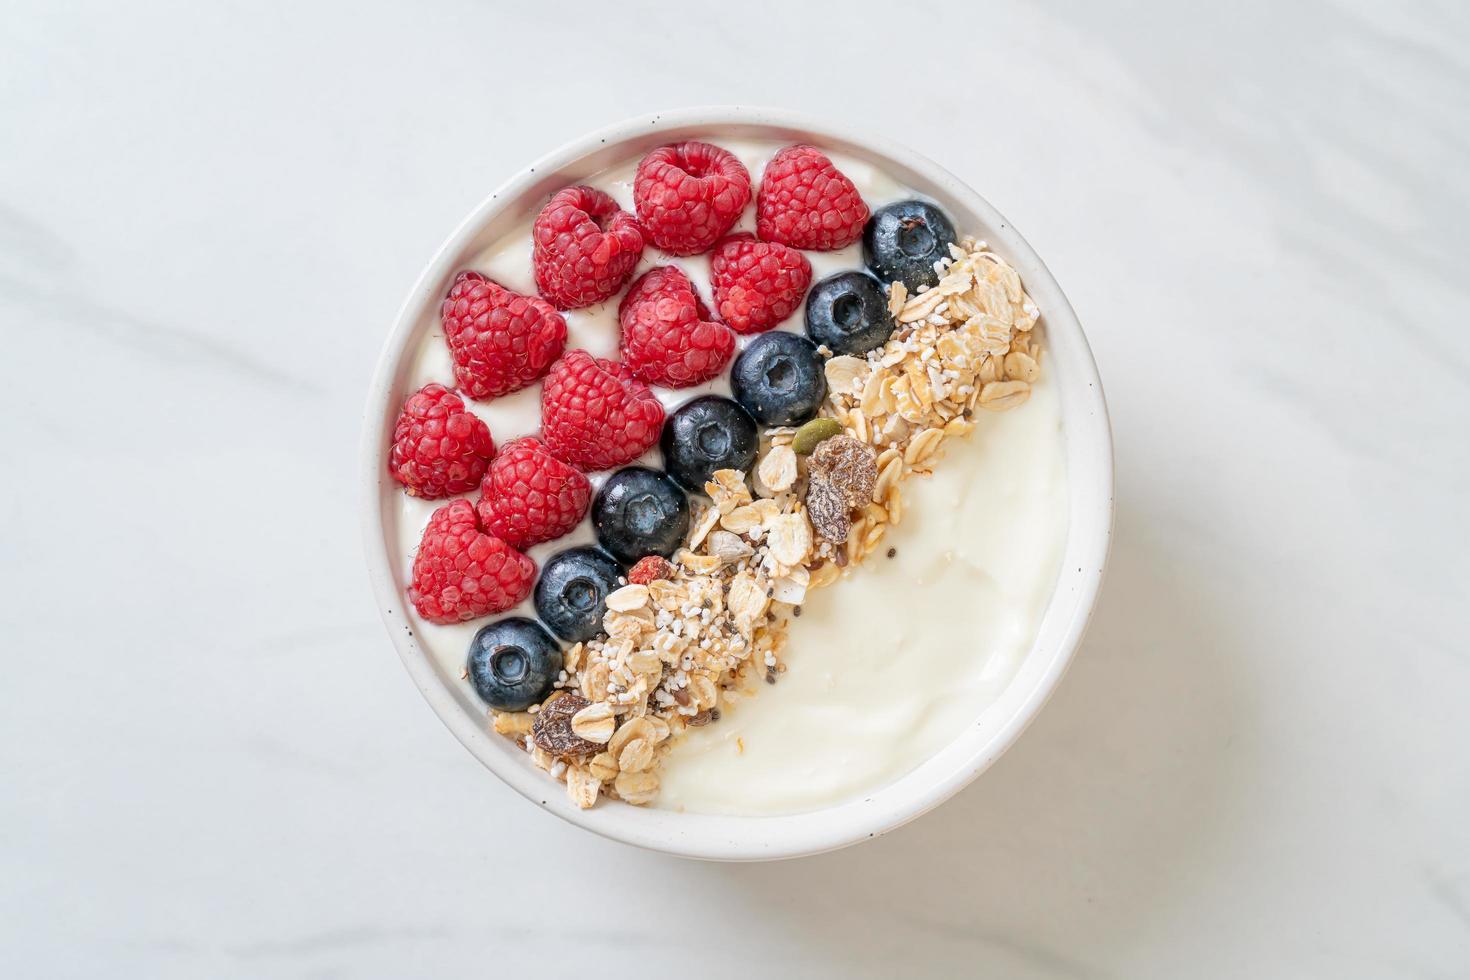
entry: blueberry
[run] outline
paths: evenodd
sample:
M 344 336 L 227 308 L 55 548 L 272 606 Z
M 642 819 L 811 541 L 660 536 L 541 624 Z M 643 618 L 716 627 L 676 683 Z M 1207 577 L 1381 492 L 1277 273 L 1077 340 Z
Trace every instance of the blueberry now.
M 826 395 L 824 361 L 811 340 L 782 330 L 756 336 L 734 362 L 731 378 L 734 397 L 759 423 L 769 426 L 798 425 L 814 417 Z
M 910 200 L 888 205 L 874 212 L 865 227 L 862 240 L 864 263 L 883 282 L 902 281 L 911 293 L 924 285 L 935 286 L 940 278 L 933 265 L 936 261 L 949 256 L 948 246 L 956 241 L 955 228 L 947 216 L 937 207 L 924 201 Z
M 481 698 L 494 709 L 505 711 L 520 711 L 542 700 L 549 692 L 563 664 L 562 650 L 553 637 L 536 621 L 524 617 L 509 617 L 489 624 L 477 632 L 470 644 L 467 665 L 470 679 Z
M 599 544 L 617 560 L 629 565 L 648 555 L 670 556 L 682 544 L 690 524 L 690 508 L 685 494 L 668 474 L 649 468 L 634 466 L 618 470 L 606 480 L 595 497 L 592 508 L 592 519 Z
M 836 274 L 820 281 L 810 290 L 805 313 L 806 333 L 815 344 L 824 345 L 835 354 L 861 354 L 880 346 L 887 341 L 895 326 L 887 310 L 887 299 L 882 285 L 872 276 L 864 272 L 852 271 Z
M 585 641 L 600 633 L 607 595 L 617 588 L 622 569 L 614 559 L 597 547 L 583 546 L 561 551 L 545 562 L 534 592 L 535 608 L 543 623 L 562 640 L 572 642 Z
M 758 430 L 756 422 L 736 401 L 720 396 L 706 395 L 686 403 L 666 419 L 660 442 L 665 468 L 676 481 L 691 491 L 702 492 L 704 485 L 718 469 L 733 469 L 746 472 L 754 462 L 758 449 Z

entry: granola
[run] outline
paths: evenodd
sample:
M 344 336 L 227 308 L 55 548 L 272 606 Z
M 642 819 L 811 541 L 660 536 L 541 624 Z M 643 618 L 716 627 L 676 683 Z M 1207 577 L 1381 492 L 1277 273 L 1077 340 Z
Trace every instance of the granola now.
M 897 326 L 887 343 L 863 356 L 831 356 L 824 367 L 829 391 L 819 420 L 799 429 L 767 428 L 752 472 L 720 470 L 704 487 L 708 500 L 696 500 L 689 532 L 663 578 L 623 586 L 608 596 L 602 634 L 568 650 L 551 696 L 528 713 L 494 713 L 493 730 L 519 742 L 539 766 L 565 782 L 570 800 L 588 808 L 602 795 L 643 806 L 658 797 L 660 763 L 685 729 L 715 723 L 732 694 L 780 677 L 787 630 L 810 591 L 831 585 L 870 555 L 903 515 L 902 482 L 911 475 L 932 473 L 947 438 L 970 432 L 976 410 L 1004 411 L 1024 403 L 1041 370 L 1038 313 L 1013 268 L 981 242 L 967 237 L 936 265 L 938 284 L 910 295 L 900 282 L 888 288 L 889 307 Z

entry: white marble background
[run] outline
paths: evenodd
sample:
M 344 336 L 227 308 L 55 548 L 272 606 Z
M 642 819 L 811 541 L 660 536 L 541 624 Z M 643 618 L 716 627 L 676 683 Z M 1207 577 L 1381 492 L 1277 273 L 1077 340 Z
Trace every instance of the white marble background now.
M 241 977 L 544 976 L 751 975 L 1081 977 L 1463 977 L 1470 973 L 1470 512 L 1470 55 L 1470 8 L 1456 2 L 1362 5 L 1329 2 L 932 4 L 923 30 L 894 4 L 409 3 L 65 4 L 29 0 L 0 9 L 0 580 L 5 652 L 0 694 L 0 940 L 6 977 Z M 442 728 L 403 675 L 369 598 L 356 530 L 356 448 L 365 388 L 393 312 L 429 254 L 491 186 L 568 137 L 636 112 L 704 101 L 782 104 L 903 139 L 966 177 L 1014 220 L 1051 264 L 1090 332 L 1113 406 L 1119 462 L 1116 551 L 1093 631 L 1057 697 L 1015 749 L 967 792 L 915 825 L 855 850 L 777 866 L 708 866 L 644 854 L 562 826 L 496 783 Z

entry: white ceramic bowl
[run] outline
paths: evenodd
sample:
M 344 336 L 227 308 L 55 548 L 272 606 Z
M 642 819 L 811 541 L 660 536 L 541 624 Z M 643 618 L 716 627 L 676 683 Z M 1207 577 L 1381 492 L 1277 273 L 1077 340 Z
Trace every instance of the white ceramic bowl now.
M 1083 634 L 1101 583 L 1108 550 L 1113 510 L 1111 437 L 1101 385 L 1084 333 L 1060 288 L 1032 248 L 986 200 L 942 167 L 888 140 L 846 132 L 781 111 L 741 106 L 682 110 L 635 118 L 583 137 L 540 159 L 493 192 L 454 232 L 421 274 L 396 319 L 372 384 L 367 407 L 363 444 L 364 532 L 370 578 L 389 633 L 409 674 L 444 724 L 486 766 L 526 798 L 566 820 L 607 837 L 675 855 L 722 860 L 763 860 L 803 855 L 839 848 L 890 831 L 943 802 L 981 773 L 1014 742 L 1057 685 Z M 699 137 L 804 141 L 864 159 L 948 209 L 960 231 L 984 238 L 1015 267 L 1042 312 L 1048 345 L 1047 365 L 1060 387 L 1071 518 L 1059 578 L 1033 648 L 999 698 L 977 714 L 975 724 L 912 772 L 861 800 L 791 816 L 743 817 L 684 814 L 605 801 L 585 812 L 570 804 L 565 792 L 507 740 L 488 731 L 486 709 L 421 648 L 404 611 L 405 579 L 393 555 L 401 489 L 387 474 L 386 455 L 397 411 L 408 395 L 407 356 L 437 322 L 438 307 L 454 274 L 483 248 L 540 207 L 553 191 L 666 142 Z

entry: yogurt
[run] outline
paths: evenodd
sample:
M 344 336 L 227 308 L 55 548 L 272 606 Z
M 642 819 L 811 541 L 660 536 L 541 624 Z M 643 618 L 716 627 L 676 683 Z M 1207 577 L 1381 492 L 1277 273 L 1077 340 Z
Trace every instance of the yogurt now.
M 657 807 L 692 812 L 738 815 L 792 814 L 846 802 L 903 776 L 959 734 L 997 697 L 1033 644 L 1057 576 L 1067 528 L 1067 491 L 1058 396 L 1044 364 L 1028 403 L 1006 413 L 978 413 L 974 432 L 949 441 L 933 475 L 906 480 L 904 522 L 890 530 L 881 549 L 828 588 L 813 592 L 792 624 L 781 656 L 788 668 L 775 686 L 760 684 L 724 708 L 720 722 L 688 732 L 663 762 Z M 515 291 L 533 294 L 530 216 L 469 265 Z M 487 402 L 465 401 L 489 425 L 498 445 L 540 428 L 540 385 Z M 598 357 L 618 356 L 617 299 L 566 314 L 569 349 L 582 347 Z M 459 676 L 470 640 L 488 619 L 446 626 L 424 623 L 411 612 L 421 644 L 450 678 Z M 865 162 L 834 153 L 830 156 L 874 208 L 914 194 Z M 453 386 L 452 361 L 441 331 L 435 328 L 414 355 L 409 381 L 416 388 L 433 381 Z M 405 581 L 428 516 L 445 501 L 428 501 L 401 496 L 399 556 Z M 635 274 L 662 263 L 679 265 L 708 300 L 708 256 L 675 258 L 649 248 Z M 633 210 L 632 180 L 638 160 L 632 159 L 587 180 Z M 755 181 L 781 143 L 714 139 L 744 162 Z M 857 245 L 831 253 L 806 252 L 816 279 L 862 265 Z M 567 536 L 529 549 L 538 566 L 564 548 L 595 542 L 589 521 Z M 669 409 L 703 393 L 730 394 L 727 375 L 696 388 L 654 391 Z M 800 310 L 779 329 L 802 330 Z M 753 206 L 737 229 L 754 230 Z M 511 614 L 535 616 L 529 600 Z M 660 467 L 656 449 L 640 462 Z

